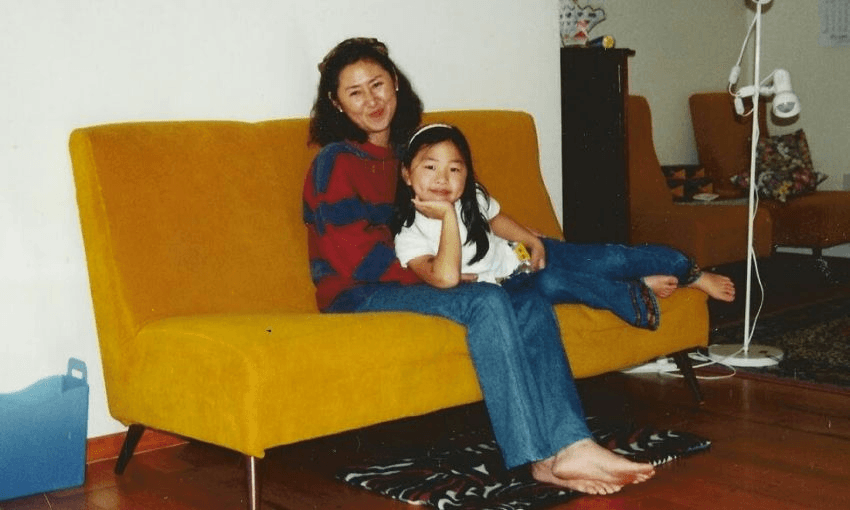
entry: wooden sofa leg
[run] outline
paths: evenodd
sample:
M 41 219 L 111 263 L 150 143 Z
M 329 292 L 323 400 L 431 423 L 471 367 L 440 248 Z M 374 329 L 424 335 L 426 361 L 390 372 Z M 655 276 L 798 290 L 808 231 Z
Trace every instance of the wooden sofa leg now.
M 260 504 L 261 482 L 258 470 L 259 459 L 254 456 L 246 455 L 246 459 L 248 490 L 248 510 L 260 510 Z
M 672 356 L 693 394 L 697 404 L 701 404 L 705 401 L 699 387 L 699 384 L 695 374 L 691 360 L 686 351 L 682 351 L 672 355 Z
M 138 424 L 134 424 L 129 426 L 125 439 L 122 446 L 113 472 L 118 475 L 122 475 L 133 455 L 135 449 L 144 432 L 145 428 L 144 426 Z

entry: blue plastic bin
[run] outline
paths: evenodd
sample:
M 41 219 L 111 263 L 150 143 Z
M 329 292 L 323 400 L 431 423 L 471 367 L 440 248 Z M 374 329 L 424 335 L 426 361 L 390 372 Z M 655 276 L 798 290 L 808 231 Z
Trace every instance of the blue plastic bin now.
M 68 363 L 67 374 L 47 377 L 18 392 L 0 395 L 0 501 L 40 493 L 83 485 L 85 478 L 85 465 L 89 390 L 85 363 L 72 357 Z

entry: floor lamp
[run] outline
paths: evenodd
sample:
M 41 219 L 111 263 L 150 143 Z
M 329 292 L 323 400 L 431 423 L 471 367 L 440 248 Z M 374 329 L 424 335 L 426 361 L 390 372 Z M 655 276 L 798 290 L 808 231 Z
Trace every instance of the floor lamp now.
M 743 98 L 752 97 L 752 136 L 749 183 L 749 205 L 746 274 L 746 285 L 743 346 L 718 344 L 710 346 L 708 352 L 711 359 L 728 365 L 744 367 L 763 367 L 775 365 L 784 357 L 782 350 L 772 346 L 751 344 L 752 334 L 750 311 L 751 303 L 753 266 L 756 257 L 753 246 L 753 236 L 754 220 L 757 209 L 756 170 L 757 145 L 759 136 L 758 103 L 761 95 L 773 95 L 773 114 L 782 118 L 792 117 L 800 113 L 800 103 L 792 91 L 788 72 L 783 69 L 777 69 L 760 82 L 761 23 L 762 5 L 767 4 L 772 0 L 754 0 L 756 5 L 756 14 L 748 31 L 739 58 L 729 77 L 729 90 L 735 98 L 734 103 L 736 111 L 739 115 L 744 114 Z M 753 85 L 733 91 L 740 73 L 740 65 L 749 36 L 752 32 L 755 27 L 755 49 L 753 78 Z

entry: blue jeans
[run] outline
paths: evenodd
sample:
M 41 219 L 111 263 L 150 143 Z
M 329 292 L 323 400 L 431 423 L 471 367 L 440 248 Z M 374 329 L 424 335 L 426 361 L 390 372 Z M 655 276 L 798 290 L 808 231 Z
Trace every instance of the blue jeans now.
M 405 286 L 390 283 L 363 285 L 340 294 L 326 312 L 407 311 L 443 317 L 466 326 L 468 346 L 476 371 L 495 436 L 507 469 L 550 457 L 566 446 L 590 436 L 574 381 L 563 347 L 557 321 L 549 301 L 536 290 L 530 278 L 516 278 L 502 286 L 486 283 L 466 283 L 450 289 L 437 289 L 424 284 Z
M 630 325 L 655 330 L 660 323 L 658 306 L 654 295 L 642 281 L 642 277 L 654 275 L 670 275 L 678 278 L 680 285 L 686 285 L 696 280 L 700 273 L 693 261 L 677 250 L 661 245 L 628 246 L 616 244 L 578 244 L 549 239 L 543 239 L 546 252 L 546 267 L 532 276 L 535 288 L 551 303 L 580 303 L 596 308 L 610 310 Z

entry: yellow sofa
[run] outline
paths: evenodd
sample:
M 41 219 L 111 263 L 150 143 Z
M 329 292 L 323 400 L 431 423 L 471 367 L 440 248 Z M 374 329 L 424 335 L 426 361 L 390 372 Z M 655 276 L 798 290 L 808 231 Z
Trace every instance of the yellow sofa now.
M 225 121 L 150 122 L 115 124 L 76 129 L 70 136 L 70 149 L 110 413 L 130 428 L 116 471 L 122 472 L 145 426 L 230 448 L 248 456 L 249 508 L 258 506 L 257 462 L 268 448 L 481 400 L 481 394 L 464 340 L 464 328 L 447 320 L 407 313 L 381 313 L 328 315 L 317 313 L 308 267 L 306 230 L 302 222 L 302 182 L 316 149 L 308 146 L 306 118 L 249 123 Z M 703 293 L 685 288 L 661 302 L 662 324 L 655 333 L 627 326 L 610 313 L 578 305 L 558 305 L 557 312 L 574 374 L 580 378 L 624 368 L 673 352 L 689 368 L 682 351 L 707 345 L 708 323 L 706 299 Z M 428 113 L 427 120 L 455 123 L 469 135 L 481 179 L 510 215 L 550 236 L 561 237 L 560 227 L 541 178 L 535 125 L 529 114 L 505 111 L 457 111 Z

